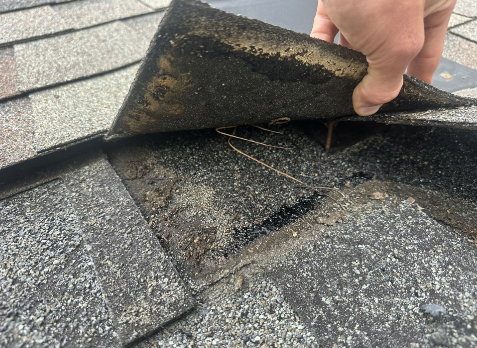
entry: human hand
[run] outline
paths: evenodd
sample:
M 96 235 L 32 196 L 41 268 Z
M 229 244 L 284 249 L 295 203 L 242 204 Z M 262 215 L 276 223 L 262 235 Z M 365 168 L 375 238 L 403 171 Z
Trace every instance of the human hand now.
M 383 104 L 392 100 L 398 95 L 403 83 L 403 75 L 407 68 L 407 74 L 412 75 L 430 84 L 441 57 L 448 23 L 456 0 L 318 0 L 318 7 L 313 26 L 311 36 L 331 43 L 339 30 L 340 34 L 340 44 L 359 51 L 365 55 L 369 65 L 367 74 L 355 89 L 352 98 L 355 112 L 363 117 L 374 114 Z

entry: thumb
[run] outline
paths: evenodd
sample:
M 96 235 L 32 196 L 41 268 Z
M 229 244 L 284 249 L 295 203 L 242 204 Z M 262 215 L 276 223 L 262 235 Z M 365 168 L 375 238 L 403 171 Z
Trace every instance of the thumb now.
M 368 116 L 377 112 L 381 106 L 397 97 L 403 85 L 403 76 L 409 64 L 422 48 L 423 40 L 418 39 L 407 43 L 403 47 L 402 43 L 393 46 L 391 42 L 389 45 L 383 45 L 372 54 L 367 56 L 368 65 L 369 63 L 367 74 L 355 89 L 353 93 L 353 106 L 356 113 L 362 116 Z
M 382 105 L 394 99 L 398 95 L 403 83 L 403 76 L 405 69 L 397 69 L 389 67 L 388 70 L 377 69 L 370 65 L 367 74 L 355 89 L 353 93 L 353 106 L 356 113 L 361 116 L 368 116 L 377 112 Z

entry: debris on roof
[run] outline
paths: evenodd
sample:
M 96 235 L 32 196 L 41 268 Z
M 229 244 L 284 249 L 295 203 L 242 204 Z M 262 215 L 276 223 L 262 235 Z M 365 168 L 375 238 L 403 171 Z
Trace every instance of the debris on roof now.
M 477 165 L 476 108 L 468 98 L 477 98 L 474 57 L 477 47 L 470 0 L 459 1 L 443 55 L 466 64 L 467 68 L 445 60 L 441 65 L 445 90 L 457 92 L 452 96 L 407 78 L 404 92 L 416 106 L 422 99 L 416 88 L 439 99 L 439 109 L 390 112 L 336 125 L 329 153 L 324 150 L 327 117 L 272 126 L 279 134 L 248 126 L 238 127 L 238 135 L 291 149 L 264 148 L 233 138 L 236 148 L 306 182 L 301 186 L 232 150 L 224 137 L 212 129 L 150 134 L 107 143 L 104 137 L 118 111 L 169 1 L 130 1 L 80 0 L 59 4 L 52 0 L 8 0 L 0 3 L 0 17 L 18 23 L 36 13 L 24 32 L 14 26 L 0 51 L 0 286 L 0 346 L 129 347 L 143 348 L 205 345 L 232 346 L 266 345 L 291 346 L 375 345 L 476 346 L 475 291 L 477 248 L 477 189 L 474 172 Z M 258 49 L 238 35 L 221 36 L 219 49 L 207 26 L 228 32 L 223 23 L 203 20 L 196 33 L 202 43 L 215 45 L 196 47 L 179 37 L 164 43 L 180 59 L 164 69 L 174 70 L 174 64 L 188 72 L 178 45 L 197 54 L 189 61 L 201 68 L 205 58 L 213 60 L 213 69 L 201 76 L 224 83 L 204 85 L 184 105 L 219 115 L 243 112 L 276 93 L 269 88 L 239 101 L 241 108 L 225 109 L 243 78 L 230 73 L 220 77 L 222 52 L 247 76 L 272 86 L 312 77 L 292 75 L 297 68 L 285 65 L 314 57 L 277 50 L 292 47 L 286 40 L 261 52 L 276 54 L 276 65 L 268 66 Z M 242 18 L 241 23 L 261 30 L 261 38 L 281 33 L 315 53 L 316 40 Z M 304 93 L 302 99 L 275 98 L 276 105 L 259 107 L 266 112 L 305 111 L 297 106 L 312 95 Z M 365 72 L 363 56 L 321 42 L 342 60 L 347 56 Z M 204 10 L 226 19 L 232 16 L 211 9 L 195 11 L 184 23 L 199 21 Z M 227 46 L 232 40 L 246 44 L 245 52 Z M 346 197 L 334 192 L 314 189 L 315 185 L 339 189 Z M 161 88 L 151 97 L 160 99 L 171 90 Z M 189 81 L 170 73 L 168 83 Z M 260 113 L 249 117 L 250 124 L 265 120 Z M 436 317 L 425 311 L 429 304 L 440 310 Z M 258 8 L 269 0 L 243 1 Z M 68 23 L 60 27 L 52 11 Z M 220 96 L 210 106 L 206 94 Z M 307 1 L 316 7 L 316 0 L 299 0 L 296 7 Z M 160 28 L 171 22 L 170 11 Z M 343 103 L 342 110 L 351 110 L 350 103 Z M 305 118 L 316 118 L 316 112 L 309 112 Z M 300 90 L 291 88 L 296 98 Z

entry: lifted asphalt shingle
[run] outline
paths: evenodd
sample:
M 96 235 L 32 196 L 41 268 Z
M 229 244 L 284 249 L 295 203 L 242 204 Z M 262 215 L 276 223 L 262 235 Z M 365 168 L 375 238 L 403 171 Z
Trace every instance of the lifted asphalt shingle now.
M 56 11 L 76 29 L 78 29 L 93 26 L 102 23 L 147 13 L 152 11 L 152 9 L 135 0 L 117 0 L 113 1 L 105 0 L 83 0 L 57 5 L 52 8 Z
M 0 44 L 18 41 L 50 34 L 66 30 L 72 28 L 73 23 L 64 19 L 49 6 L 43 6 L 30 9 L 0 14 Z
M 153 333 L 166 324 L 192 308 L 194 300 L 163 251 L 157 238 L 153 236 L 141 214 L 115 172 L 105 159 L 97 158 L 72 173 L 66 175 L 65 179 L 76 208 L 84 224 L 85 238 L 91 248 L 90 252 L 97 271 L 99 280 L 116 328 L 124 345 L 143 337 Z
M 65 185 L 58 181 L 54 181 L 0 202 L 0 295 L 0 347 L 118 347 L 119 340 L 115 332 L 96 277 L 94 266 L 88 254 L 81 227 L 71 204 L 68 200 Z
M 144 56 L 149 43 L 141 34 L 126 25 L 118 22 L 42 40 L 20 44 L 14 46 L 19 82 L 19 90 L 26 91 L 60 83 L 100 73 L 121 67 L 139 61 Z
M 94 134 L 107 131 L 119 109 L 137 70 L 138 64 L 106 75 L 34 93 L 29 96 L 32 104 L 35 134 L 34 142 L 36 150 L 40 152 L 56 146 L 80 139 Z
M 31 112 L 31 104 L 29 98 L 20 98 L 0 104 L 0 169 L 21 161 L 31 157 L 35 154 L 33 141 L 34 137 L 34 123 Z

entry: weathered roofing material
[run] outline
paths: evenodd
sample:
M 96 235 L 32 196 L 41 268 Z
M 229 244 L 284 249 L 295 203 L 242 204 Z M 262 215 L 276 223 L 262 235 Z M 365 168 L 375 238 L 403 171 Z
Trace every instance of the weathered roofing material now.
M 76 79 L 100 73 L 125 66 L 141 60 L 148 46 L 148 41 L 139 33 L 125 24 L 118 22 L 113 23 L 51 38 L 20 44 L 14 46 L 18 79 L 18 87 L 20 91 L 27 91 Z
M 148 13 L 153 10 L 140 2 L 136 0 L 116 0 L 112 1 L 106 0 L 81 0 L 58 5 L 51 7 L 62 17 L 76 29 L 80 29 L 115 20 Z
M 137 70 L 137 64 L 125 69 L 121 69 L 105 75 L 29 94 L 32 105 L 32 117 L 34 121 L 34 141 L 35 151 L 40 152 L 96 133 L 107 132 L 127 92 Z
M 1 279 L 0 304 L 0 347 L 86 347 L 118 347 L 120 343 L 112 323 L 110 314 L 103 299 L 93 263 L 88 253 L 82 226 L 71 203 L 67 198 L 68 192 L 63 182 L 56 180 L 30 190 L 6 200 L 0 201 L 0 269 Z
M 140 212 L 119 178 L 106 160 L 100 157 L 65 175 L 65 181 L 71 193 L 70 197 L 84 227 L 84 237 L 89 248 L 91 257 L 96 268 L 104 297 L 108 306 L 116 329 L 124 345 L 155 332 L 169 322 L 193 307 L 195 301 L 163 251 L 158 239 L 153 236 Z
M 0 169 L 7 166 L 27 159 L 31 157 L 35 154 L 34 141 L 34 121 L 31 112 L 31 104 L 28 98 L 20 98 L 0 104 Z
M 141 66 L 135 81 L 108 135 L 112 137 L 121 137 L 144 133 L 207 128 L 269 122 L 277 118 L 299 119 L 318 119 L 333 120 L 344 116 L 355 115 L 351 102 L 353 90 L 367 72 L 367 61 L 361 53 L 336 45 L 259 21 L 238 16 L 215 9 L 201 2 L 189 0 L 174 0 L 164 17 Z M 469 106 L 477 102 L 441 91 L 413 77 L 404 76 L 404 85 L 398 97 L 380 108 L 382 113 L 410 110 L 423 110 Z M 409 118 L 432 124 L 435 118 L 427 119 L 425 113 L 415 112 Z M 467 121 L 456 117 L 452 122 L 436 123 L 453 125 Z M 400 123 L 413 124 L 406 118 L 396 118 Z
M 11 42 L 24 40 L 29 38 L 42 36 L 67 30 L 72 28 L 73 23 L 66 20 L 56 12 L 49 6 L 43 6 L 16 12 L 0 14 L 0 45 Z

